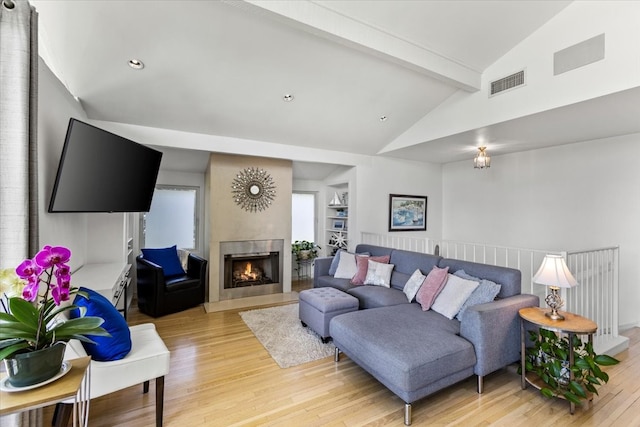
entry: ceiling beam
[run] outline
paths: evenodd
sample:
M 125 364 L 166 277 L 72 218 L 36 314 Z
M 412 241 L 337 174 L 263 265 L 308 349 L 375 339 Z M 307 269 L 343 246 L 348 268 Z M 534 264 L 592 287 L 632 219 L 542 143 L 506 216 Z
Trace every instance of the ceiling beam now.
M 310 1 L 271 1 L 249 0 L 242 1 L 226 0 L 227 4 L 267 14 L 290 26 L 384 59 L 469 92 L 475 92 L 480 89 L 481 73 L 459 62 L 444 56 L 432 50 L 400 38 Z

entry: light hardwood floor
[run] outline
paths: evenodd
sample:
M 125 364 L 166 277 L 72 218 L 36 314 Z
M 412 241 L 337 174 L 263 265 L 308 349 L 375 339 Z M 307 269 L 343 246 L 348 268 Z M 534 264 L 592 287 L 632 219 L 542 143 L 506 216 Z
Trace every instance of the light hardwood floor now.
M 206 314 L 202 306 L 154 320 L 132 309 L 129 324 L 153 322 L 171 352 L 171 370 L 165 381 L 165 426 L 403 426 L 403 402 L 345 356 L 337 364 L 330 358 L 287 369 L 280 369 L 245 325 L 238 314 L 239 310 Z M 601 388 L 592 405 L 576 408 L 576 414 L 570 416 L 568 402 L 543 398 L 532 386 L 522 391 L 515 364 L 485 378 L 485 393 L 477 395 L 475 376 L 413 404 L 413 425 L 502 426 L 640 426 L 640 328 L 635 328 L 623 334 L 630 338 L 630 348 L 617 356 L 621 364 L 606 369 L 612 380 Z M 154 388 L 153 383 L 148 394 L 142 394 L 142 386 L 130 388 L 92 401 L 90 411 L 90 426 L 154 426 Z M 49 408 L 44 415 L 49 419 L 52 412 Z

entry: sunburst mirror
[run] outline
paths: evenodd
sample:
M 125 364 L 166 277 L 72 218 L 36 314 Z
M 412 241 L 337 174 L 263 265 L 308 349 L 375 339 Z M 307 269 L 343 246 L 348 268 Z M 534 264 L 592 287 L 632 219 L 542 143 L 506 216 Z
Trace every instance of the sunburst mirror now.
M 270 206 L 276 195 L 276 187 L 273 179 L 268 172 L 263 169 L 251 167 L 238 172 L 232 183 L 232 194 L 235 202 L 243 209 L 250 212 L 257 212 L 265 210 Z

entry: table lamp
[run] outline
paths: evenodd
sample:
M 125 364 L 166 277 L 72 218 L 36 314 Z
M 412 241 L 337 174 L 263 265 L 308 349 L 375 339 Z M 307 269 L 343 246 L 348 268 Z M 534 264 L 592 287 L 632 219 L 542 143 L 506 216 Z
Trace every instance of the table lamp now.
M 558 313 L 558 309 L 564 305 L 564 302 L 558 293 L 559 288 L 569 288 L 579 285 L 568 268 L 562 255 L 553 255 L 547 254 L 544 259 L 539 269 L 532 279 L 533 283 L 544 285 L 550 287 L 551 293 L 546 296 L 545 300 L 551 311 L 544 314 L 553 320 L 564 320 L 564 316 Z

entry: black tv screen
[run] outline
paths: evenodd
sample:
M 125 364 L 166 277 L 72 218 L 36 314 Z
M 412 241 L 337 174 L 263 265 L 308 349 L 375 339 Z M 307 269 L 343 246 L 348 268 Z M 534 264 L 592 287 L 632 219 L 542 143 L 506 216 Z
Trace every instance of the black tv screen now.
M 75 119 L 71 118 L 69 123 L 49 206 L 48 212 L 148 212 L 150 207 L 162 156 L 161 152 Z

